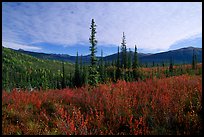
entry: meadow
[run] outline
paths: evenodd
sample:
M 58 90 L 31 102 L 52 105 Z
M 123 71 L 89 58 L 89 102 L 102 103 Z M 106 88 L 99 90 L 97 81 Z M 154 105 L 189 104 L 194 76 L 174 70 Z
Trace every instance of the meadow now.
M 96 87 L 86 86 L 79 88 L 55 90 L 27 91 L 19 91 L 15 89 L 10 92 L 2 91 L 2 134 L 33 135 L 184 135 L 201 134 L 202 126 L 200 116 L 202 92 L 202 75 L 196 75 L 182 74 L 184 75 L 159 78 L 148 78 L 143 81 L 133 82 L 128 82 L 120 80 L 115 83 L 100 84 Z

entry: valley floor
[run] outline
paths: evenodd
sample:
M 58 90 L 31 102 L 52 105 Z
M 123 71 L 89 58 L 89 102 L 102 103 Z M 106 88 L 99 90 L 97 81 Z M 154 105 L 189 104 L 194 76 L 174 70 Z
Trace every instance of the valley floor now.
M 201 134 L 202 126 L 199 113 L 201 109 L 202 87 L 202 75 L 186 75 L 176 76 L 167 78 L 155 79 L 148 79 L 144 81 L 132 82 L 118 81 L 117 83 L 101 84 L 94 88 L 88 86 L 76 89 L 51 90 L 45 91 L 34 91 L 30 92 L 26 91 L 18 91 L 14 90 L 9 93 L 2 90 L 2 134 L 35 135 L 107 135 L 184 135 Z

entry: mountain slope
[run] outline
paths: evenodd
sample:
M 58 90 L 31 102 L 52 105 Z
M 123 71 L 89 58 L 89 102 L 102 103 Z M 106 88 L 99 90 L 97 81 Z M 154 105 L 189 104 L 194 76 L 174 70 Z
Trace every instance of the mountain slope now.
M 54 54 L 42 53 L 27 51 L 20 49 L 19 50 L 15 50 L 17 52 L 33 56 L 34 57 L 45 60 L 55 60 L 68 62 L 73 63 L 75 63 L 76 59 L 76 56 L 72 56 L 65 54 Z M 82 56 L 82 60 L 84 63 L 89 63 L 90 57 L 90 55 L 85 55 L 87 56 Z M 79 60 L 80 58 L 81 56 L 79 56 Z M 13 50 L 15 49 L 11 49 Z
M 159 63 L 163 63 L 164 62 L 169 63 L 170 58 L 172 57 L 174 64 L 181 64 L 183 63 L 190 64 L 192 60 L 193 51 L 194 49 L 197 56 L 198 62 L 202 62 L 202 48 L 186 47 L 188 48 L 183 48 L 175 50 L 170 50 L 170 51 L 153 54 L 150 54 L 138 53 L 138 56 L 140 63 L 145 64 Z M 54 60 L 65 61 L 73 63 L 75 63 L 76 57 L 77 56 L 72 56 L 65 54 L 54 54 L 40 53 L 27 51 L 21 50 L 15 50 L 18 52 L 26 54 L 33 56 L 37 58 L 43 59 Z M 105 62 L 106 61 L 112 61 L 117 60 L 117 53 L 111 55 L 104 57 Z M 85 63 L 89 63 L 90 61 L 90 55 L 86 55 L 88 56 L 82 56 L 82 62 Z M 131 52 L 132 60 L 135 52 Z M 98 58 L 100 58 L 99 56 Z
M 175 50 L 171 50 L 166 52 L 157 53 L 155 54 L 150 54 L 138 53 L 138 58 L 140 63 L 144 64 L 148 63 L 146 64 L 158 63 L 160 64 L 164 62 L 167 63 L 169 63 L 171 57 L 172 57 L 174 64 L 183 64 L 183 63 L 187 64 L 191 64 L 192 60 L 193 51 L 194 49 L 197 56 L 197 60 L 199 63 L 202 62 L 202 48 L 186 47 L 188 48 L 183 48 Z M 104 57 L 105 60 L 109 61 L 116 60 L 117 58 L 117 54 L 112 54 L 112 55 Z M 133 60 L 134 52 L 131 52 L 131 56 Z
M 3 66 L 6 65 L 15 65 L 12 67 L 23 67 L 25 64 L 25 67 L 29 67 L 28 66 L 35 69 L 36 68 L 41 68 L 50 69 L 52 71 L 56 71 L 61 70 L 61 68 L 62 66 L 60 61 L 46 60 L 39 59 L 38 57 L 33 57 L 36 53 L 32 53 L 29 55 L 27 51 L 23 53 L 27 53 L 25 54 L 24 54 L 17 52 L 14 50 L 8 48 L 4 48 L 3 46 L 2 51 L 2 62 Z M 73 71 L 74 67 L 72 63 L 66 62 L 65 65 L 65 69 L 67 69 L 69 71 Z M 38 55 L 42 55 L 41 53 L 37 53 L 37 54 Z M 51 56 L 53 55 L 48 55 Z
M 184 63 L 189 64 L 193 61 L 192 60 L 193 51 L 194 49 L 197 56 L 197 60 L 198 62 L 202 62 L 202 48 L 186 47 L 188 48 L 183 48 L 175 50 L 173 50 L 166 52 L 158 53 L 146 56 L 141 57 L 140 60 L 143 63 L 152 63 L 154 60 L 154 63 L 162 63 L 163 61 L 165 62 L 169 62 L 170 58 L 172 57 L 174 64 L 180 64 Z
M 20 49 L 14 51 L 19 52 L 24 54 L 31 55 L 31 56 L 41 59 L 52 60 L 67 61 L 65 62 L 75 63 L 76 59 L 76 56 L 72 56 L 65 54 L 54 54 L 42 53 L 27 51 Z M 117 53 L 103 57 L 105 61 L 110 61 L 117 60 Z M 90 61 L 90 55 L 86 55 L 86 56 L 79 56 L 80 59 L 82 57 L 82 62 L 85 63 L 89 63 Z M 145 56 L 149 55 L 151 54 L 138 53 L 138 56 L 139 58 Z M 134 56 L 134 52 L 131 52 L 131 56 L 133 57 Z M 97 57 L 98 59 L 101 57 Z M 12 50 L 14 50 L 13 48 Z

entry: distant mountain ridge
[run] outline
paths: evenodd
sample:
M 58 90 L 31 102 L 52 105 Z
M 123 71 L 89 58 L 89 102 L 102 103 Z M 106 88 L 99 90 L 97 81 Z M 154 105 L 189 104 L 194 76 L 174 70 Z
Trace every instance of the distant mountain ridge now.
M 174 64 L 181 64 L 186 63 L 184 64 L 189 64 L 193 61 L 192 60 L 193 51 L 194 49 L 197 56 L 197 60 L 198 62 L 202 62 L 202 48 L 188 47 L 184 47 L 186 48 L 175 49 L 177 50 L 172 50 L 164 52 L 152 54 L 138 53 L 138 58 L 140 63 L 145 64 L 159 63 L 159 64 L 164 62 L 167 63 L 168 63 L 171 57 L 173 58 Z M 15 51 L 33 56 L 37 58 L 43 59 L 54 60 L 65 61 L 73 63 L 75 63 L 76 57 L 77 56 L 72 56 L 65 54 L 54 54 L 42 53 L 27 51 L 21 49 L 17 50 L 11 49 Z M 117 53 L 103 57 L 104 61 L 113 61 L 117 60 Z M 82 56 L 82 62 L 85 63 L 89 63 L 90 59 L 90 55 L 85 55 L 87 56 Z M 131 51 L 131 56 L 133 60 L 134 53 L 135 52 Z M 80 55 L 79 58 L 80 60 Z M 128 51 L 127 53 L 129 53 Z M 99 56 L 98 58 L 100 58 Z
M 169 61 L 171 57 L 172 57 L 174 64 L 190 64 L 192 61 L 193 50 L 195 50 L 195 54 L 197 55 L 197 60 L 200 64 L 202 61 L 202 48 L 188 47 L 184 47 L 186 48 L 182 48 L 174 50 L 169 50 L 171 51 L 164 52 L 153 54 L 140 58 L 140 61 L 144 63 L 150 63 L 154 61 L 154 63 L 170 62 Z

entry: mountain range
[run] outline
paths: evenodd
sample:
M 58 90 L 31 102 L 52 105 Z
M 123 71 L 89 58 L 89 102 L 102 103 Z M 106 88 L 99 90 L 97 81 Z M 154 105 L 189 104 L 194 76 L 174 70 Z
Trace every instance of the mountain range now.
M 184 47 L 186 48 L 181 48 L 176 50 L 172 50 L 164 52 L 156 53 L 152 54 L 148 53 L 149 54 L 143 53 L 138 53 L 138 58 L 140 63 L 143 64 L 152 64 L 153 62 L 158 64 L 165 63 L 169 63 L 171 57 L 173 59 L 173 63 L 176 64 L 183 64 L 183 63 L 187 64 L 191 64 L 192 60 L 193 51 L 194 49 L 196 56 L 197 54 L 197 60 L 199 63 L 202 62 L 202 48 L 188 47 Z M 21 49 L 17 50 L 11 49 L 17 52 L 23 53 L 40 59 L 64 61 L 72 63 L 75 63 L 76 59 L 76 56 L 71 56 L 67 54 L 54 54 L 42 53 L 27 51 Z M 112 62 L 117 60 L 117 53 L 103 57 L 103 60 L 106 61 Z M 85 55 L 87 56 L 79 56 L 79 58 L 82 57 L 82 62 L 85 63 L 89 63 L 90 59 L 90 55 Z M 133 60 L 134 52 L 130 51 L 132 52 L 127 52 L 128 54 L 130 53 L 131 55 L 131 57 Z M 101 57 L 96 57 L 99 58 Z

